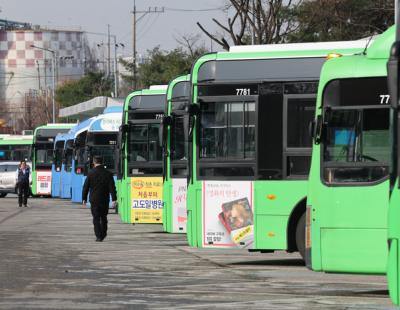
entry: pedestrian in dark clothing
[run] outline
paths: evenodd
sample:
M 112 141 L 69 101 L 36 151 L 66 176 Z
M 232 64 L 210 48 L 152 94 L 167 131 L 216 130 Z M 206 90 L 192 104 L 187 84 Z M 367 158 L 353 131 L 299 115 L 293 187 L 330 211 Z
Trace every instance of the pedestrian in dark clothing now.
M 96 236 L 96 241 L 100 242 L 103 241 L 107 234 L 107 218 L 109 207 L 109 198 L 111 194 L 113 205 L 115 205 L 117 200 L 115 184 L 112 173 L 105 169 L 103 165 L 103 159 L 99 156 L 95 156 L 93 161 L 94 167 L 88 174 L 83 187 L 82 197 L 84 206 L 86 203 L 89 192 L 92 216 L 93 216 L 94 231 Z
M 17 189 L 18 197 L 18 203 L 19 207 L 23 207 L 21 206 L 27 207 L 27 203 L 28 197 L 30 193 L 30 167 L 27 165 L 25 160 L 21 160 L 20 164 L 16 172 Z

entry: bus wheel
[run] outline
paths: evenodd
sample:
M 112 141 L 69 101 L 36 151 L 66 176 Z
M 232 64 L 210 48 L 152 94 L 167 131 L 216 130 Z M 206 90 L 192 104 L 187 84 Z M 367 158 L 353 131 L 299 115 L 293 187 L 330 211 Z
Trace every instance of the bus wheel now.
M 0 193 L 0 198 L 2 198 L 6 197 L 7 193 Z
M 303 213 L 298 222 L 296 228 L 296 245 L 300 254 L 304 261 L 305 257 L 305 225 L 306 213 Z

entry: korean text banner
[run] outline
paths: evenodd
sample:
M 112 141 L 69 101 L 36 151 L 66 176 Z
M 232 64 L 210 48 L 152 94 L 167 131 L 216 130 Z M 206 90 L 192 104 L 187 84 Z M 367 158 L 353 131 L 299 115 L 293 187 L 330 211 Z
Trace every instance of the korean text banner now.
M 131 197 L 132 201 L 131 210 L 131 223 L 162 223 L 163 194 L 163 181 L 162 177 L 132 177 L 131 182 Z
M 202 189 L 203 193 L 203 247 L 227 247 L 252 248 L 254 239 L 253 192 L 253 183 L 250 181 L 233 181 L 229 182 L 213 181 L 204 181 Z

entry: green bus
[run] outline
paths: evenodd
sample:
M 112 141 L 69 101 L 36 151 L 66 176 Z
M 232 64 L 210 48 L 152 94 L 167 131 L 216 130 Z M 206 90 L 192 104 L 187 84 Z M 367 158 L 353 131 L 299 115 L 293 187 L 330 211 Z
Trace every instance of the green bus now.
M 164 165 L 163 204 L 163 227 L 165 232 L 174 233 L 186 233 L 187 216 L 186 201 L 188 170 L 188 137 L 184 133 L 188 128 L 189 116 L 187 112 L 190 102 L 190 75 L 183 75 L 173 80 L 169 83 L 165 110 L 166 114 L 163 131 Z
M 128 223 L 162 223 L 162 207 L 163 203 L 162 192 L 163 173 L 162 152 L 159 136 L 160 128 L 164 115 L 167 86 L 162 85 L 160 86 L 152 86 L 148 89 L 133 92 L 125 100 L 123 112 L 123 123 L 118 141 L 118 154 L 117 161 L 118 170 L 117 174 L 118 202 L 118 212 L 123 222 Z
M 390 48 L 394 41 L 394 26 L 378 37 L 361 53 L 329 60 L 322 68 L 318 93 L 316 115 L 314 125 L 312 162 L 310 171 L 306 226 L 306 264 L 316 271 L 355 273 L 385 274 L 388 254 L 387 241 L 387 222 L 389 199 L 389 174 L 391 158 L 390 117 L 390 98 L 387 85 L 387 64 Z
M 56 135 L 60 133 L 67 133 L 75 124 L 48 124 L 36 128 L 34 131 L 32 149 L 32 195 L 51 196 L 51 170 L 53 159 L 53 155 L 54 143 Z
M 228 52 L 213 53 L 203 56 L 194 64 L 191 75 L 192 83 L 192 106 L 190 110 L 195 119 L 190 128 L 193 143 L 190 154 L 190 179 L 188 183 L 188 214 L 187 235 L 190 246 L 199 247 L 232 248 L 245 248 L 251 251 L 271 252 L 275 250 L 298 251 L 304 256 L 304 235 L 307 188 L 307 180 L 311 156 L 311 141 L 308 128 L 310 122 L 314 119 L 316 96 L 321 67 L 331 52 L 346 54 L 362 53 L 367 41 L 362 41 L 335 42 L 242 47 L 235 47 Z
M 33 135 L 0 135 L 0 161 L 15 161 L 28 160 L 30 159 L 31 149 L 33 139 Z
M 391 114 L 392 152 L 391 183 L 391 192 L 389 204 L 388 219 L 388 243 L 389 249 L 387 269 L 387 279 L 390 297 L 394 304 L 400 305 L 400 269 L 399 262 L 400 254 L 399 250 L 400 230 L 398 223 L 400 216 L 400 185 L 399 181 L 400 171 L 399 158 L 400 160 L 399 143 L 400 133 L 399 135 L 400 123 L 399 95 L 400 87 L 399 83 L 400 63 L 400 31 L 399 14 L 396 23 L 396 40 L 392 47 L 390 57 L 388 64 L 388 82 L 392 113 Z

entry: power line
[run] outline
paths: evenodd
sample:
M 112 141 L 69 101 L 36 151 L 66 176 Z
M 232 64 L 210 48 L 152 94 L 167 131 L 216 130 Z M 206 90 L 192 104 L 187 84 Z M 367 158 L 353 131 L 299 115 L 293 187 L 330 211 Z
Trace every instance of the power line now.
M 163 8 L 167 11 L 184 12 L 201 12 L 218 11 L 224 9 L 224 7 L 214 8 L 196 9 L 187 9 L 175 8 L 165 7 Z

